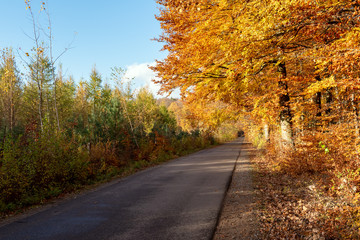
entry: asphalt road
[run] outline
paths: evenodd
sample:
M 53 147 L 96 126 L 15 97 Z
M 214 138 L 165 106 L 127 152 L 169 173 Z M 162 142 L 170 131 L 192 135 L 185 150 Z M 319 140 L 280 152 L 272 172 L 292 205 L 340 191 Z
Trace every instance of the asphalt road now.
M 137 240 L 148 239 L 154 240 L 169 239 L 173 240 L 180 239 L 211 239 L 214 231 L 225 193 L 233 172 L 234 166 L 239 155 L 240 146 L 243 139 L 240 138 L 230 143 L 173 160 L 165 164 L 145 170 L 126 178 L 109 183 L 94 190 L 66 200 L 27 216 L 16 218 L 0 225 L 0 240 L 41 240 L 46 239 L 57 240 L 64 239 L 68 240 L 79 239 L 97 240 L 106 239 L 133 239 Z

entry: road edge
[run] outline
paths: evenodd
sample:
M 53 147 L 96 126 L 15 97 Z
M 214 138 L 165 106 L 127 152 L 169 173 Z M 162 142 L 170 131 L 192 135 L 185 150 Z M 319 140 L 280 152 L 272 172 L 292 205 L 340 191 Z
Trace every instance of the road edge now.
M 226 189 L 223 195 L 223 200 L 222 198 L 221 206 L 217 215 L 216 224 L 214 228 L 211 236 L 211 240 L 213 240 L 215 236 L 216 231 L 220 221 L 225 204 L 225 200 L 231 185 L 238 161 L 240 159 L 241 153 L 241 147 L 244 141 L 244 137 L 240 137 L 240 146 L 238 153 L 233 169 L 229 178 L 226 184 Z

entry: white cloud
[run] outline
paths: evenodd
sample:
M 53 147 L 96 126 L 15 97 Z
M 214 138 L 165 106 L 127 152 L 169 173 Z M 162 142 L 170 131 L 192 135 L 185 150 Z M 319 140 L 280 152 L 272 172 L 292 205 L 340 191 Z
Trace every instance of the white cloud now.
M 142 87 L 148 88 L 154 95 L 157 98 L 167 97 L 167 94 L 161 95 L 158 94 L 159 88 L 160 90 L 160 85 L 156 84 L 151 80 L 156 79 L 156 74 L 150 68 L 149 70 L 149 66 L 154 66 L 156 62 L 151 62 L 153 63 L 149 63 L 133 64 L 131 65 L 126 67 L 126 71 L 123 78 L 124 81 L 129 81 L 131 80 L 133 88 L 138 89 Z M 180 92 L 179 90 L 175 90 L 169 97 L 178 98 L 180 98 Z
M 140 89 L 138 88 L 144 87 L 148 88 L 154 95 L 156 97 L 160 97 L 162 96 L 157 94 L 160 88 L 161 87 L 153 82 L 152 83 L 152 79 L 155 79 L 156 77 L 155 73 L 150 69 L 149 70 L 149 66 L 152 66 L 156 63 L 152 62 L 154 63 L 147 63 L 135 64 L 128 66 L 127 66 L 125 75 L 124 76 L 124 80 L 127 81 L 131 80 L 135 89 Z

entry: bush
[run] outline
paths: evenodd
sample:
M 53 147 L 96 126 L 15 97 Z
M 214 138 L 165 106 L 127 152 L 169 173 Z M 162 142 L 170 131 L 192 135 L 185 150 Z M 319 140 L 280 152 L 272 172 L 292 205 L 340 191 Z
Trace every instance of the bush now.
M 1 160 L 0 177 L 0 202 L 3 210 L 11 210 L 14 204 L 18 206 L 22 206 L 35 203 L 50 197 L 56 196 L 77 186 L 86 182 L 88 177 L 86 156 L 79 151 L 75 142 L 67 140 L 61 136 L 54 135 L 52 136 L 43 136 L 38 139 L 27 142 L 21 141 L 21 138 L 14 140 L 8 138 L 4 146 L 3 157 Z

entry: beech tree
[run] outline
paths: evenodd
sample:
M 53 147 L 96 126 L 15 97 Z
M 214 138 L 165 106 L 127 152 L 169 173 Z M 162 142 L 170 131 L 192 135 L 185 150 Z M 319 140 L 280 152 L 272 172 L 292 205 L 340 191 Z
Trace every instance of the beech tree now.
M 349 42 L 349 36 L 354 37 L 354 29 L 357 24 L 358 1 L 280 1 L 262 1 L 258 0 L 244 1 L 227 1 L 223 0 L 209 1 L 195 0 L 191 1 L 169 0 L 157 1 L 162 7 L 157 18 L 161 23 L 163 33 L 157 40 L 165 43 L 164 47 L 169 53 L 166 59 L 159 61 L 152 69 L 156 72 L 163 91 L 170 91 L 179 87 L 184 98 L 191 99 L 194 103 L 204 101 L 213 102 L 220 101 L 233 107 L 235 113 L 248 114 L 262 118 L 263 129 L 269 129 L 269 124 L 278 126 L 281 131 L 281 136 L 284 146 L 294 146 L 294 131 L 298 132 L 312 121 L 318 122 L 322 111 L 329 115 L 334 99 L 334 90 L 337 85 L 332 79 L 340 79 L 333 71 L 336 63 L 346 61 L 339 61 L 340 43 Z M 317 109 L 315 115 L 310 114 L 315 103 Z M 353 110 L 357 109 L 353 103 Z M 335 113 L 330 115 L 335 117 Z

